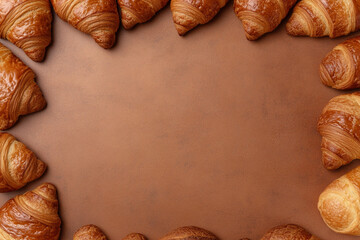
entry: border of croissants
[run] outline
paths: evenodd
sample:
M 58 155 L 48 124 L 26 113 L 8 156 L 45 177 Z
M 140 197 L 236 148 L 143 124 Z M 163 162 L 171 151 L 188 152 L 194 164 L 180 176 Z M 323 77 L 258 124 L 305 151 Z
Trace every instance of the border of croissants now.
M 51 41 L 52 14 L 51 5 L 58 16 L 79 30 L 92 36 L 101 47 L 109 49 L 113 46 L 120 23 L 120 18 L 124 28 L 129 29 L 140 23 L 148 21 L 167 4 L 169 0 L 118 0 L 120 16 L 116 0 L 89 1 L 83 0 L 51 0 L 51 4 L 49 0 L 0 0 L 0 29 L 1 37 L 8 40 L 20 48 L 34 61 L 43 61 L 47 47 Z M 298 2 L 294 0 L 234 0 L 234 11 L 243 24 L 246 36 L 250 40 L 255 40 L 276 28 L 294 7 L 286 27 L 288 33 L 293 36 L 328 37 L 333 38 L 347 35 L 360 29 L 360 1 L 352 0 L 302 0 Z M 25 239 L 32 240 L 56 240 L 60 237 L 61 222 L 58 212 L 57 190 L 53 184 L 45 183 L 33 190 L 9 200 L 0 209 L 0 239 L 11 240 Z M 318 130 L 322 137 L 322 161 L 325 168 L 333 170 L 360 158 L 360 92 L 336 96 L 325 107 L 318 121 Z M 28 67 L 7 48 L 0 43 L 0 130 L 5 130 L 13 126 L 21 115 L 25 115 L 45 109 L 46 102 L 40 89 L 35 80 L 35 73 Z M 333 182 L 320 194 L 318 208 L 325 224 L 335 232 L 352 235 L 360 235 L 360 167 L 358 167 Z M 13 136 L 3 131 L 0 135 L 0 193 L 18 190 L 43 175 L 46 169 L 46 164 L 37 158 L 35 154 Z M 342 90 L 360 88 L 360 37 L 347 40 L 334 48 L 323 60 L 320 66 L 320 78 L 325 85 Z M 179 0 L 171 0 L 170 6 L 176 29 L 181 36 L 198 25 L 208 23 L 225 5 L 228 0 L 205 0 L 201 1 Z M 293 224 L 286 224 L 272 229 L 263 236 L 262 240 L 289 239 L 319 239 L 301 227 Z M 164 236 L 161 240 L 212 240 L 219 239 L 212 233 L 199 227 L 189 226 L 179 228 Z M 74 240 L 102 240 L 107 239 L 104 233 L 95 225 L 86 225 L 75 233 Z M 134 233 L 125 237 L 126 240 L 145 240 L 144 236 L 138 233 Z

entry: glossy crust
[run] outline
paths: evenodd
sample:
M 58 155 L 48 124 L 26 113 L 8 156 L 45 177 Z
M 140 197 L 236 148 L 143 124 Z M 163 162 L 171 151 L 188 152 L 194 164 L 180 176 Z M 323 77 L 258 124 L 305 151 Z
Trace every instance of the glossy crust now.
M 92 36 L 95 41 L 102 47 L 106 49 L 112 47 L 115 41 L 117 32 L 119 25 L 119 13 L 118 15 L 116 0 L 100 0 L 96 1 L 92 0 L 51 0 L 54 10 L 61 19 L 71 24 L 72 26 L 81 31 Z
M 359 88 L 360 86 L 360 37 L 355 37 L 344 42 L 336 46 L 323 60 L 320 66 L 320 74 L 322 82 L 326 85 L 336 89 L 342 89 L 340 90 Z
M 0 209 L 0 239 L 5 240 L 18 240 L 22 239 L 31 240 L 55 240 L 59 239 L 61 221 L 58 215 L 58 203 L 56 189 L 52 184 L 45 183 L 35 189 L 8 201 Z
M 35 75 L 32 70 L 28 67 L 9 50 L 4 45 L 0 44 L 0 130 L 8 129 L 15 124 L 19 116 L 28 114 L 42 110 L 46 106 L 46 102 L 39 87 L 34 81 Z
M 330 169 L 336 169 L 344 165 L 348 164 L 355 159 L 360 158 L 360 93 L 352 93 L 354 94 L 349 94 L 338 96 L 330 100 L 330 101 L 324 109 L 320 117 L 318 124 L 318 130 L 322 136 L 322 142 L 321 146 L 322 150 L 322 160 L 325 168 Z
M 358 167 L 331 183 L 322 193 L 319 198 L 318 204 L 318 208 L 323 219 L 329 228 L 336 232 L 351 235 L 360 235 L 360 203 L 359 205 L 360 197 L 360 167 Z
M 173 18 L 174 23 L 179 35 L 183 35 L 200 24 L 205 24 L 211 20 L 220 10 L 226 4 L 227 0 L 204 0 L 198 1 L 200 0 L 171 0 L 170 7 L 172 12 Z
M 139 23 L 143 23 L 149 20 L 160 10 L 167 4 L 169 0 L 118 0 L 121 10 L 121 16 L 122 24 L 125 29 L 130 29 Z
M 130 233 L 132 234 L 129 234 L 125 237 L 121 240 L 147 240 L 145 236 L 139 233 Z
M 262 240 L 296 240 L 320 240 L 320 239 L 314 236 L 303 228 L 299 226 L 292 224 L 286 224 L 288 225 L 283 225 L 275 227 L 268 231 L 261 239 Z
M 102 233 L 101 229 L 94 225 L 88 225 L 81 227 L 74 235 L 73 240 L 107 240 L 107 238 L 103 232 Z
M 259 38 L 266 33 L 271 32 L 276 28 L 287 15 L 289 11 L 295 4 L 297 0 L 271 0 L 267 1 L 259 0 L 234 0 L 234 10 L 237 16 L 242 22 L 245 32 L 246 36 L 248 40 L 255 40 Z
M 7 192 L 17 190 L 21 188 L 30 182 L 42 176 L 46 169 L 46 165 L 36 157 L 34 153 L 30 150 L 22 143 L 18 141 L 11 135 L 7 133 L 0 133 L 0 147 L 1 151 L 0 160 L 0 192 Z
M 38 62 L 44 59 L 46 48 L 51 43 L 51 29 L 52 15 L 49 0 L 2 0 L 0 3 L 0 30 L 1 38 L 7 39 L 18 47 L 19 47 L 33 60 Z
M 161 240 L 218 240 L 218 238 L 212 233 L 204 229 L 192 226 L 188 226 L 184 227 L 181 227 L 177 229 L 174 230 L 165 236 L 160 239 Z
M 330 36 L 330 38 L 335 38 L 341 36 L 347 35 L 352 32 L 359 30 L 360 24 L 360 0 L 302 0 L 297 4 L 291 17 L 286 27 L 289 34 L 295 36 L 304 36 L 317 37 Z

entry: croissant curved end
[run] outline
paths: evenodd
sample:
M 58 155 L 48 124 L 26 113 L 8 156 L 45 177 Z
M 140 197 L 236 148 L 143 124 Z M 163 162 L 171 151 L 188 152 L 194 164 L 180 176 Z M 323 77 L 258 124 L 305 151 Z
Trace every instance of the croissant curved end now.
M 327 68 L 327 66 L 325 62 L 322 62 L 320 65 L 320 78 L 323 84 L 330 87 L 334 87 L 335 83 L 333 79 L 331 77 Z
M 344 165 L 343 160 L 338 156 L 328 149 L 324 148 L 322 148 L 322 162 L 324 167 L 329 170 L 334 170 L 339 168 Z
M 107 31 L 103 31 L 99 30 L 92 33 L 91 35 L 98 45 L 105 49 L 109 49 L 110 48 L 114 45 L 116 37 L 114 32 Z
M 95 240 L 107 240 L 107 238 L 100 228 L 97 227 L 97 226 L 90 224 L 91 225 L 86 225 L 82 227 L 74 234 L 73 239 L 74 240 L 90 240 L 88 239 Z
M 43 49 L 38 49 L 35 51 L 31 51 L 25 50 L 26 55 L 31 59 L 36 62 L 42 62 L 44 60 L 45 56 L 45 52 L 46 52 L 45 48 Z
M 299 14 L 296 12 L 294 12 L 292 16 L 290 18 L 286 25 L 286 30 L 289 35 L 296 36 L 304 36 L 309 35 L 308 32 L 309 32 L 309 28 L 306 21 L 304 20 L 303 16 Z
M 53 200 L 57 200 L 57 190 L 55 186 L 53 184 L 49 183 L 43 183 L 43 184 L 39 186 L 35 189 L 33 191 L 48 199 Z

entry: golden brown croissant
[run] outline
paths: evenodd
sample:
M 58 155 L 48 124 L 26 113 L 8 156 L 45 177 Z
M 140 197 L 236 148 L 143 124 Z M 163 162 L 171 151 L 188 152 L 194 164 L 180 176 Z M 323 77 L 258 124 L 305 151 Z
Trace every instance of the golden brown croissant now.
M 36 157 L 34 153 L 30 150 L 22 143 L 18 141 L 11 135 L 7 133 L 0 133 L 0 150 L 1 148 L 0 157 L 0 192 L 7 192 L 17 190 L 21 188 L 30 182 L 40 177 L 44 172 L 46 168 L 46 165 Z
M 168 3 L 168 0 L 118 0 L 121 10 L 121 14 L 122 24 L 125 29 L 130 29 L 139 23 L 143 23 L 149 20 L 160 10 Z
M 255 40 L 257 39 L 266 33 L 271 32 L 277 27 L 286 16 L 291 8 L 293 7 L 297 0 L 272 0 L 268 1 L 258 0 L 234 0 L 234 9 L 237 16 L 242 22 L 245 32 L 246 36 L 248 40 Z
M 35 189 L 8 201 L 0 209 L 0 239 L 5 240 L 18 240 L 22 239 L 31 240 L 55 240 L 59 239 L 61 221 L 58 215 L 58 203 L 56 189 L 52 184 L 45 183 Z
M 291 224 L 286 224 L 288 225 L 283 225 L 273 228 L 266 233 L 261 239 L 262 240 L 313 240 L 318 240 L 320 239 L 308 232 L 303 228 L 297 225 Z
M 0 28 L 1 38 L 7 39 L 18 47 L 20 47 L 33 61 L 41 61 L 44 59 L 46 48 L 51 42 L 51 29 L 52 15 L 49 0 L 2 0 L 0 3 Z
M 225 6 L 227 0 L 205 0 L 201 1 L 191 0 L 171 0 L 170 6 L 171 8 L 174 23 L 179 35 L 183 35 L 200 24 L 204 24 L 208 22 L 219 12 L 221 8 Z
M 81 227 L 74 235 L 73 240 L 107 240 L 107 238 L 103 232 L 102 233 L 101 229 L 94 225 L 88 225 Z
M 24 115 L 42 110 L 45 106 L 46 102 L 39 87 L 34 81 L 35 75 L 33 71 L 28 67 L 9 50 L 4 45 L 0 44 L 0 118 L 0 131 L 9 128 L 15 124 L 20 115 Z
M 132 233 L 130 234 L 129 234 L 125 237 L 121 240 L 146 240 L 146 237 L 143 235 L 139 233 Z
M 326 85 L 332 87 L 336 89 L 351 89 L 360 87 L 360 37 L 355 37 L 357 38 L 350 39 L 336 46 L 323 60 L 320 66 L 320 74 L 322 82 Z
M 212 233 L 204 229 L 192 226 L 187 226 L 185 227 L 181 227 L 177 229 L 174 230 L 165 236 L 160 239 L 161 240 L 199 240 L 197 239 L 206 240 L 218 240 L 218 238 Z
M 360 16 L 358 9 L 360 8 L 360 2 L 356 0 L 302 0 L 297 4 L 291 17 L 286 27 L 289 34 L 295 36 L 303 36 L 318 37 L 329 36 L 332 38 L 347 35 L 352 32 L 359 30 L 360 24 L 358 20 Z
M 360 188 L 359 190 L 360 182 L 360 167 L 358 167 L 331 183 L 320 195 L 318 203 L 318 208 L 323 219 L 327 226 L 336 232 L 345 234 L 356 235 L 360 235 Z
M 318 124 L 318 130 L 322 136 L 322 161 L 326 169 L 336 169 L 344 165 L 349 164 L 352 160 L 360 158 L 360 93 L 352 93 L 354 94 L 349 94 L 338 96 L 330 100 L 330 101 L 324 109 L 320 117 Z
M 119 25 L 119 13 L 118 15 L 116 0 L 101 0 L 97 1 L 89 0 L 51 0 L 54 10 L 61 19 L 68 22 L 74 27 L 79 30 L 92 36 L 95 41 L 102 47 L 107 49 L 112 47 L 115 41 L 116 35 Z

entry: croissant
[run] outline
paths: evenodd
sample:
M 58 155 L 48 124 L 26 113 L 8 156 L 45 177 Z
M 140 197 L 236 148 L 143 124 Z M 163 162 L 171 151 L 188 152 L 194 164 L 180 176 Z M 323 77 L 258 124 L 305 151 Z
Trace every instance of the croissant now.
M 218 13 L 222 7 L 224 7 L 228 0 L 205 0 L 201 1 L 191 0 L 171 0 L 170 7 L 172 12 L 173 18 L 174 23 L 179 35 L 181 36 L 183 35 L 200 24 L 205 24 L 211 20 Z
M 360 2 L 356 0 L 302 0 L 295 6 L 293 13 L 286 26 L 287 31 L 290 35 L 297 36 L 302 36 L 319 37 L 328 36 L 331 38 L 347 35 L 352 32 L 359 30 L 360 26 L 360 21 L 358 21 L 360 14 L 358 10 L 360 7 Z
M 234 10 L 237 16 L 242 22 L 245 32 L 246 36 L 248 40 L 255 40 L 259 38 L 266 33 L 271 32 L 277 27 L 286 16 L 291 8 L 294 6 L 297 0 L 271 0 L 267 1 L 259 0 L 234 0 Z
M 128 235 L 121 240 L 146 240 L 146 237 L 143 235 L 139 233 L 132 233 Z
M 318 124 L 318 130 L 322 136 L 322 142 L 321 146 L 322 150 L 322 162 L 326 169 L 336 169 L 344 165 L 348 164 L 355 159 L 360 158 L 360 93 L 352 93 L 354 94 L 349 94 L 338 96 L 330 100 L 330 101 L 324 109 L 320 117 Z
M 288 225 L 283 225 L 275 227 L 268 231 L 261 239 L 262 240 L 313 240 L 318 240 L 320 239 L 313 235 L 303 228 L 297 225 L 291 224 L 286 224 Z
M 174 230 L 165 236 L 160 239 L 161 240 L 199 240 L 197 239 L 206 240 L 218 240 L 218 238 L 212 233 L 204 229 L 192 226 L 187 226 L 185 227 L 181 227 L 177 229 Z
M 33 190 L 25 193 L 25 194 L 17 196 L 4 204 L 0 209 L 0 239 L 5 240 L 18 240 L 22 239 L 31 240 L 55 240 L 59 239 L 61 221 L 58 215 L 58 203 L 56 189 L 52 184 L 46 183 Z
M 44 59 L 46 48 L 51 43 L 51 31 L 52 15 L 49 0 L 4 0 L 0 2 L 0 28 L 1 38 L 7 39 L 21 49 L 33 60 L 38 62 Z
M 51 0 L 54 10 L 61 19 L 69 23 L 77 29 L 87 34 L 91 35 L 98 45 L 106 49 L 112 47 L 115 41 L 116 35 L 119 25 L 119 13 L 118 15 L 116 0 L 101 0 L 97 1 L 83 0 Z
M 336 232 L 351 235 L 360 235 L 360 207 L 359 203 L 360 199 L 360 167 L 358 167 L 332 182 L 320 195 L 318 203 L 318 209 L 324 221 L 329 228 Z
M 168 3 L 168 0 L 118 0 L 121 10 L 121 16 L 122 24 L 125 29 L 130 29 L 139 23 L 143 23 L 149 20 L 160 10 Z
M 322 82 L 326 85 L 336 89 L 352 89 L 360 87 L 360 37 L 355 37 L 357 38 L 350 39 L 336 46 L 323 60 L 320 66 L 320 74 Z
M 107 240 L 107 238 L 103 232 L 102 233 L 101 229 L 94 225 L 88 225 L 81 227 L 74 235 L 73 240 Z
M 28 67 L 9 50 L 4 45 L 0 44 L 0 130 L 8 129 L 15 124 L 19 116 L 28 114 L 42 110 L 45 106 L 46 102 L 39 87 L 34 81 L 35 75 L 32 70 Z

